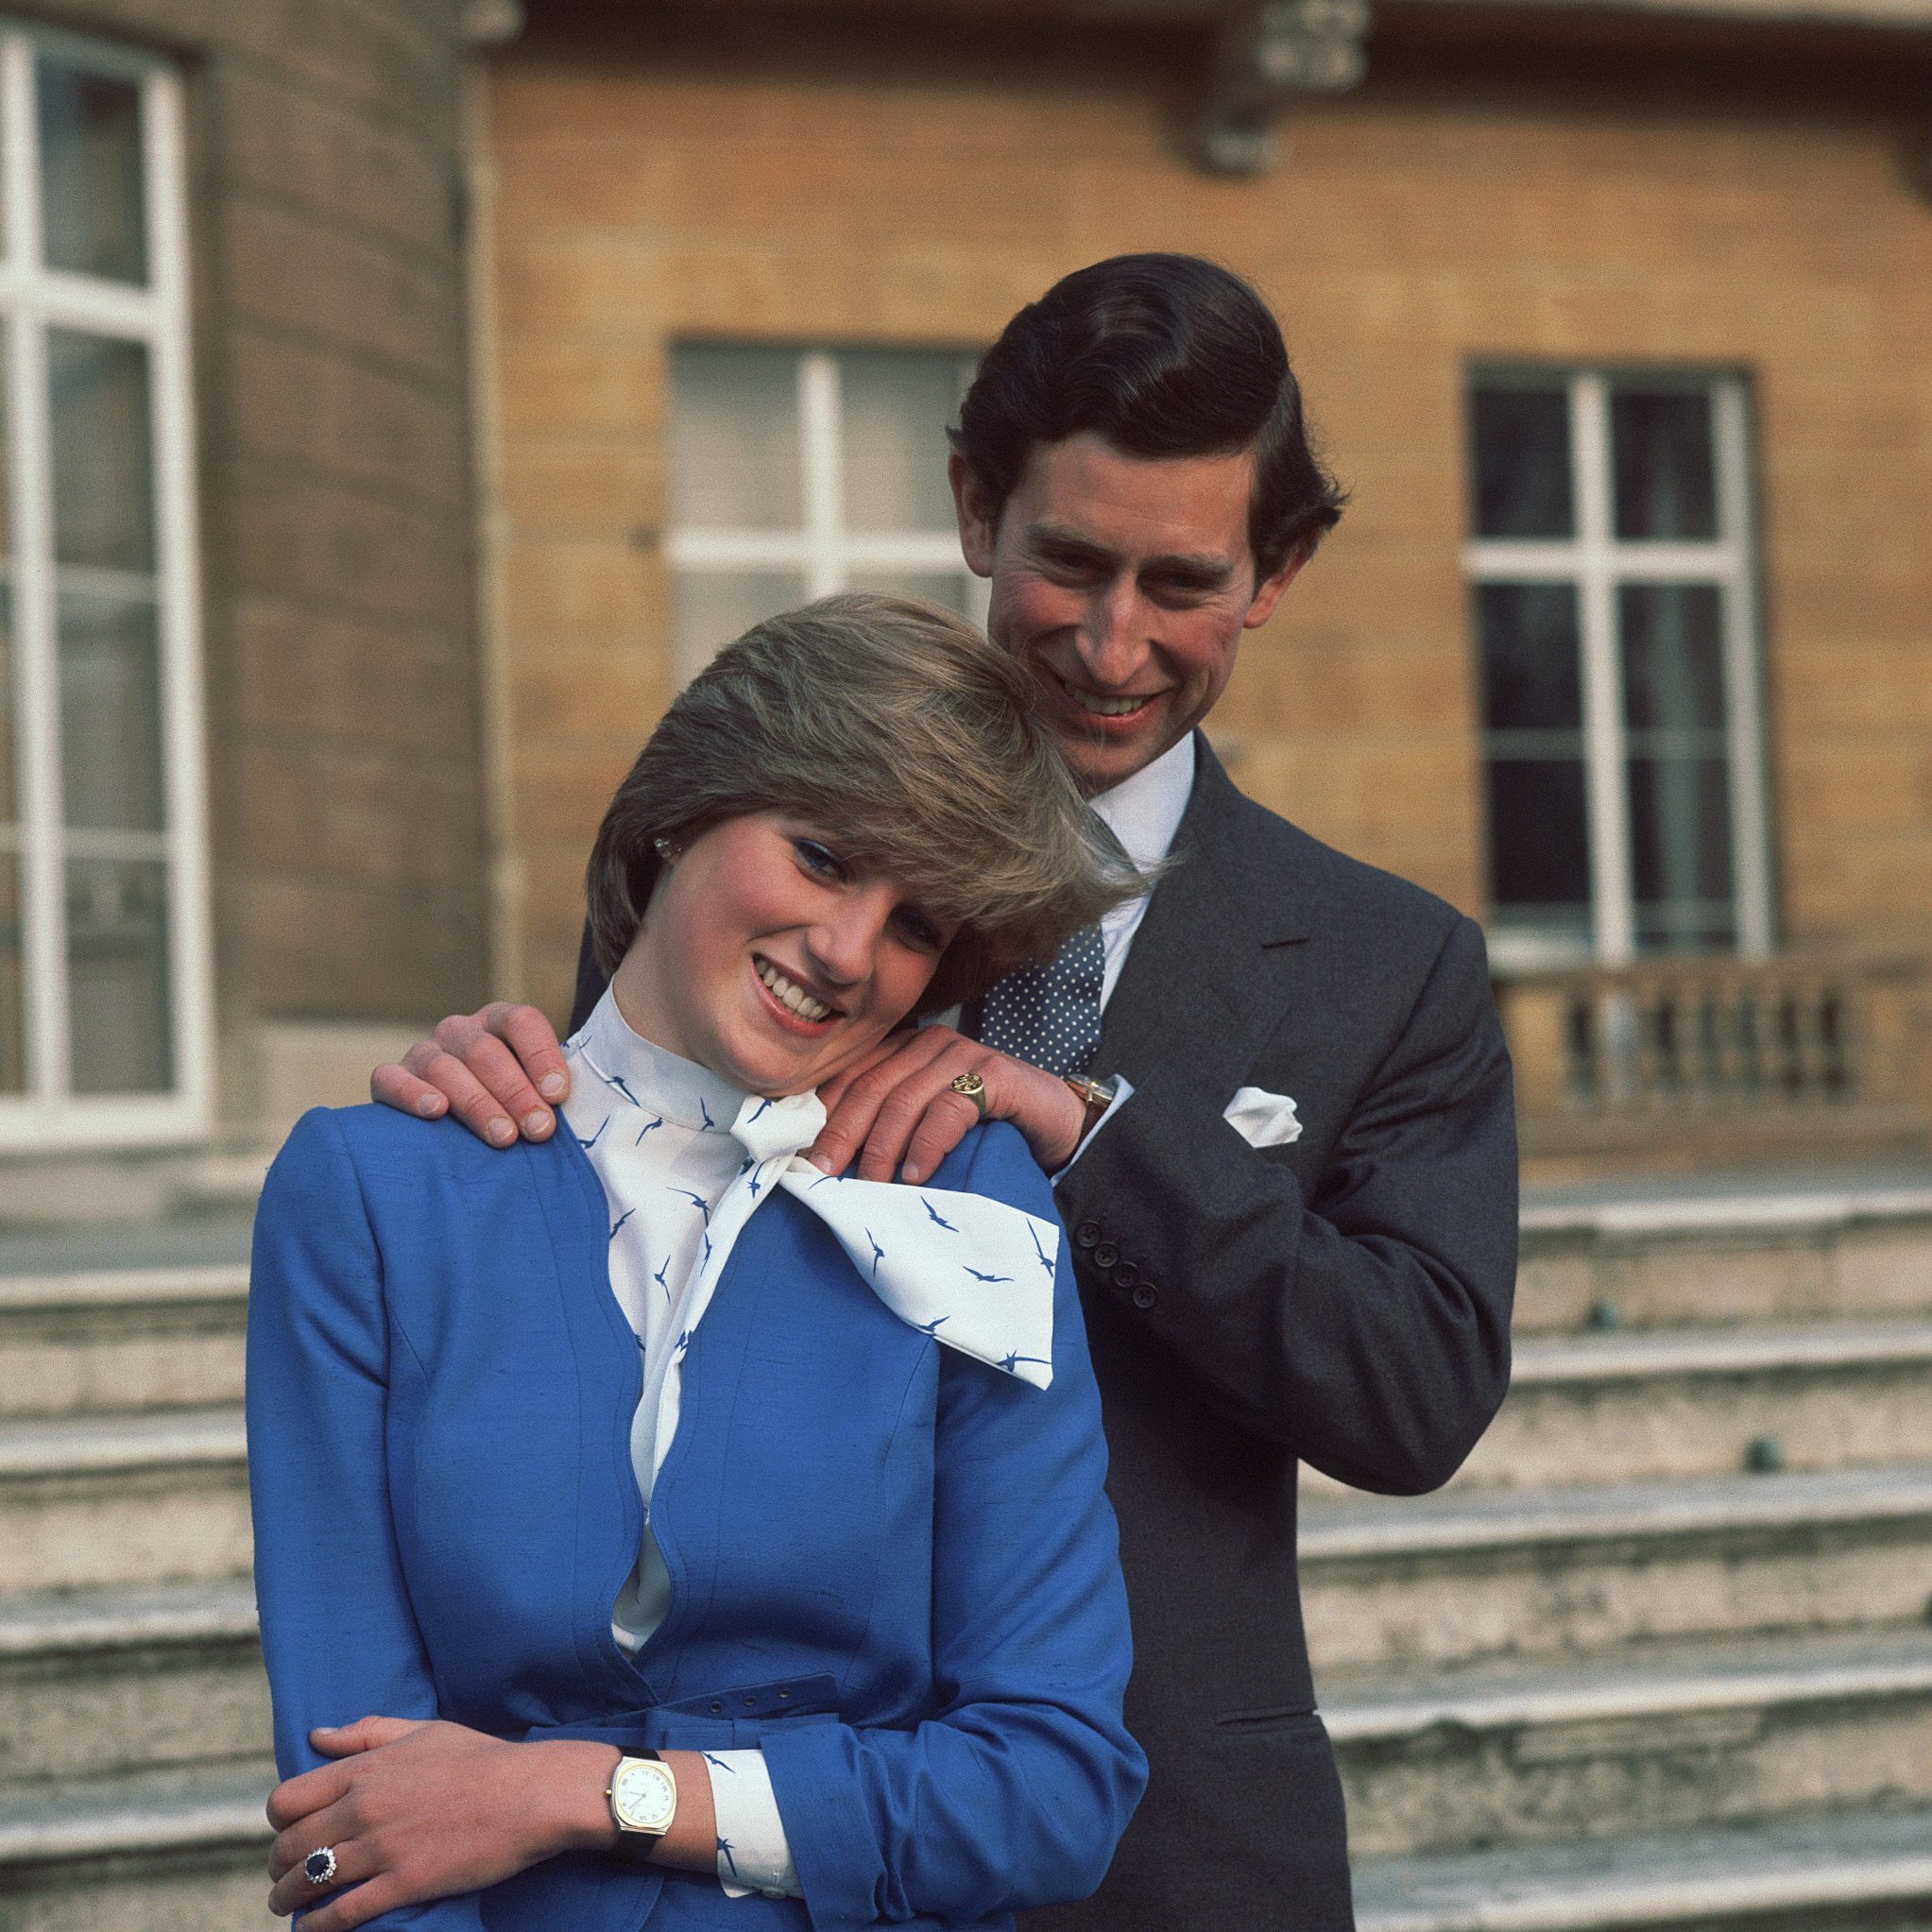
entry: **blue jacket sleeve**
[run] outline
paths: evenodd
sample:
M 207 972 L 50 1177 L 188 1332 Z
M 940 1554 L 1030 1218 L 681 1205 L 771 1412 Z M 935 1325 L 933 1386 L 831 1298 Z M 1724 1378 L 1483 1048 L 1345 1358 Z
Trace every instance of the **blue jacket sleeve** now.
M 1114 1519 L 1103 1491 L 1105 1443 L 1071 1267 L 1063 1239 L 1055 1273 L 1052 1384 L 1044 1392 L 943 1350 L 935 1450 L 932 1643 L 942 1710 L 912 1731 L 827 1723 L 768 1733 L 763 1746 L 813 1932 L 831 1932 L 926 1915 L 957 1923 L 1086 1896 L 1098 1887 L 1146 1782 L 1145 1757 L 1120 1722 L 1131 1647 Z M 1049 1187 L 1016 1134 L 1001 1126 L 977 1135 L 966 1186 L 1053 1220 Z
M 385 1419 L 395 1351 L 407 1350 L 387 1321 L 381 1261 L 340 1124 L 328 1112 L 315 1109 L 299 1121 L 269 1171 L 256 1220 L 248 1321 L 247 1409 L 257 1599 L 272 1697 L 277 1767 L 285 1779 L 325 1762 L 307 1741 L 311 1726 L 345 1724 L 368 1714 L 429 1719 L 438 1714 L 432 1672 L 410 1605 L 391 1518 L 385 1462 Z M 480 1932 L 478 1895 L 470 1892 L 402 1908 L 368 1922 L 374 1927 L 423 1926 L 438 1932 Z

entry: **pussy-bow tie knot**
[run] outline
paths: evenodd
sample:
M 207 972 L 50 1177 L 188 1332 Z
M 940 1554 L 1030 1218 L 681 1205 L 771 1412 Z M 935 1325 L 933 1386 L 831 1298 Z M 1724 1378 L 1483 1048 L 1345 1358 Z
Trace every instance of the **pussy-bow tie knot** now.
M 897 1317 L 937 1341 L 1043 1390 L 1051 1383 L 1054 1265 L 1060 1233 L 1057 1223 L 977 1194 L 827 1175 L 799 1156 L 824 1125 L 825 1108 L 814 1094 L 775 1098 L 749 1097 L 730 1130 L 750 1159 L 733 1188 L 778 1186 L 815 1214 L 837 1239 L 861 1275 Z

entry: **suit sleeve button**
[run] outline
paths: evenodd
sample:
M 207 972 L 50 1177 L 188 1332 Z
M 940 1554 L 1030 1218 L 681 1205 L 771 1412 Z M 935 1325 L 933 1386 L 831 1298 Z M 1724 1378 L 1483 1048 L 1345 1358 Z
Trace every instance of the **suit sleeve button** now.
M 1118 1248 L 1111 1243 L 1103 1242 L 1093 1249 L 1093 1260 L 1096 1266 L 1102 1270 L 1110 1270 L 1116 1265 L 1120 1258 Z
M 1074 1233 L 1074 1239 L 1077 1245 L 1084 1249 L 1092 1249 L 1100 1240 L 1101 1231 L 1097 1223 L 1087 1221 L 1079 1224 Z
M 1157 1291 L 1153 1284 L 1142 1283 L 1134 1289 L 1132 1298 L 1135 1308 L 1144 1310 L 1152 1309 L 1155 1306 L 1158 1299 Z
M 1112 1278 L 1115 1285 L 1123 1289 L 1132 1288 L 1138 1280 L 1138 1271 L 1135 1264 L 1130 1261 L 1123 1261 L 1114 1269 Z

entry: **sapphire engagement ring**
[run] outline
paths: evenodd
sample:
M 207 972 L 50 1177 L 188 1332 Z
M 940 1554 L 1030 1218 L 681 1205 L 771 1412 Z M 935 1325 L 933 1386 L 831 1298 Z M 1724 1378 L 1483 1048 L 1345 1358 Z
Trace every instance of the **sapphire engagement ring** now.
M 310 1884 L 318 1888 L 331 1884 L 335 1878 L 337 1867 L 335 1853 L 333 1847 L 323 1846 L 311 1853 L 302 1863 L 303 1874 Z

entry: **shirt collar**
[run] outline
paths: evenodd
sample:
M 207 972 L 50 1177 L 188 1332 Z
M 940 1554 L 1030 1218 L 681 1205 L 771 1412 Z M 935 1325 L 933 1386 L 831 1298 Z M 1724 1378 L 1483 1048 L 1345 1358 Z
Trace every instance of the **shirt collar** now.
M 1192 791 L 1196 769 L 1194 736 L 1190 731 L 1154 761 L 1089 801 L 1094 812 L 1112 831 L 1137 867 L 1148 868 L 1165 859 L 1177 832 Z
M 705 1067 L 690 1061 L 636 1034 L 621 1014 L 612 989 L 607 988 L 574 1042 L 593 1073 L 641 1105 L 677 1124 L 695 1130 L 710 1126 L 727 1134 L 748 1099 L 744 1092 Z

